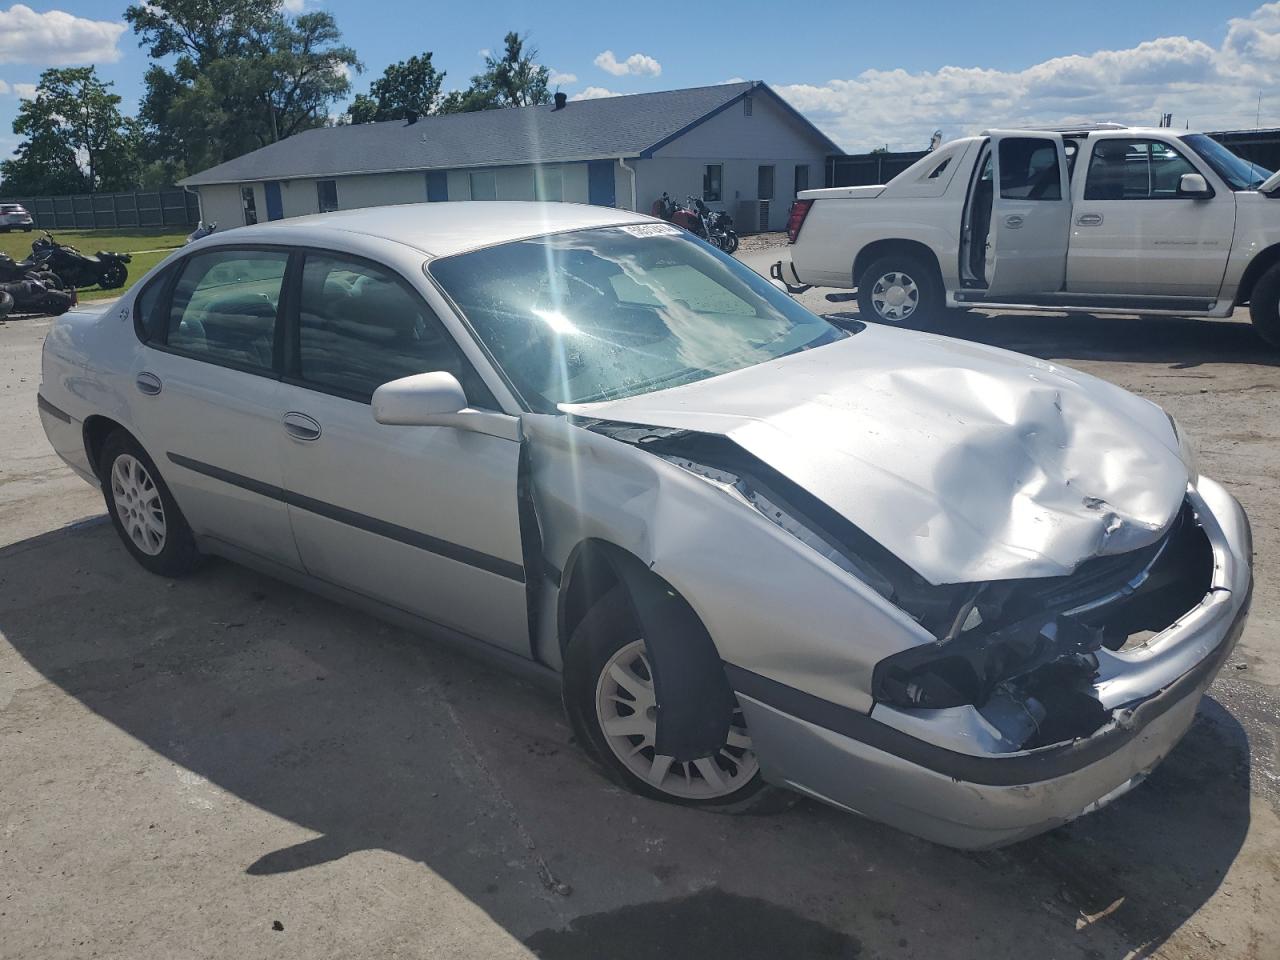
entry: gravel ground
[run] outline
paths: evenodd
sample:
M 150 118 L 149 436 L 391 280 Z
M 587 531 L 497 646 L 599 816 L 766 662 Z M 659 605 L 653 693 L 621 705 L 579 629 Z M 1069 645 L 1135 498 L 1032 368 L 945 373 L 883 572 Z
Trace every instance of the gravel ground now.
M 189 580 L 167 583 L 133 565 L 102 518 L 101 496 L 68 473 L 47 447 L 34 410 L 39 351 L 48 320 L 8 322 L 0 335 L 0 957 L 374 957 L 725 958 L 761 957 L 968 958 L 1274 958 L 1279 940 L 1280 802 L 1277 791 L 1277 686 L 1280 682 L 1280 356 L 1265 352 L 1245 324 L 977 313 L 948 317 L 939 330 L 1077 366 L 1165 404 L 1197 439 L 1205 468 L 1241 497 L 1253 520 L 1258 559 L 1254 613 L 1238 650 L 1212 689 L 1189 736 L 1143 786 L 1094 816 L 994 854 L 958 854 L 807 801 L 776 818 L 723 818 L 652 803 L 608 786 L 573 745 L 555 699 L 434 644 L 230 564 L 213 563 Z M 805 302 L 823 312 L 855 310 L 846 293 L 811 290 Z M 760 267 L 777 253 L 748 249 L 744 258 Z

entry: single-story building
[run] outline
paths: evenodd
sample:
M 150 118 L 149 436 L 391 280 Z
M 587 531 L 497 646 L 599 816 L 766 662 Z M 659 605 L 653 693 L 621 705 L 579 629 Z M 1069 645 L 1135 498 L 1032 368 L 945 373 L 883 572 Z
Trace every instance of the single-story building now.
M 186 178 L 180 184 L 199 191 L 202 219 L 229 226 L 364 206 L 450 200 L 564 200 L 648 211 L 663 191 L 680 200 L 699 195 L 713 208 L 728 210 L 742 232 L 782 228 L 796 191 L 823 185 L 825 161 L 840 148 L 762 81 L 721 85 L 569 102 L 560 94 L 552 104 L 308 130 Z

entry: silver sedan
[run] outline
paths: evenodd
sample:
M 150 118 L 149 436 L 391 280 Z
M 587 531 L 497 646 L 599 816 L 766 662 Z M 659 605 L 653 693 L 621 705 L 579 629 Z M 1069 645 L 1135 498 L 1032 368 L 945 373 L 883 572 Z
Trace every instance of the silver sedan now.
M 440 203 L 337 213 L 220 232 L 175 252 L 104 313 L 67 313 L 47 337 L 39 405 L 50 443 L 84 479 L 100 487 L 125 549 L 151 572 L 187 576 L 211 553 L 230 558 L 503 661 L 558 686 L 579 741 L 613 779 L 653 799 L 728 811 L 775 806 L 793 790 L 955 847 L 992 847 L 1046 830 L 1098 807 L 1139 783 L 1178 741 L 1244 625 L 1252 581 L 1249 524 L 1235 499 L 1201 474 L 1180 427 L 1155 405 L 1076 371 L 966 342 L 812 315 L 754 272 L 674 226 L 622 211 L 564 204 Z

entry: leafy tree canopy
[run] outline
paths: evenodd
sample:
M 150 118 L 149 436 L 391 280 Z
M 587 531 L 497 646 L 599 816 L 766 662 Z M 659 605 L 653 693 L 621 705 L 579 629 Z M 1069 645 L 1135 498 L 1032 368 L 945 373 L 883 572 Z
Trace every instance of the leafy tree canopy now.
M 41 74 L 34 96 L 22 101 L 12 129 L 23 139 L 12 158 L 0 163 L 5 195 L 55 194 L 130 189 L 139 178 L 140 127 L 133 119 L 122 116 L 119 109 L 121 98 L 110 90 L 112 85 L 99 79 L 93 67 L 48 69 Z

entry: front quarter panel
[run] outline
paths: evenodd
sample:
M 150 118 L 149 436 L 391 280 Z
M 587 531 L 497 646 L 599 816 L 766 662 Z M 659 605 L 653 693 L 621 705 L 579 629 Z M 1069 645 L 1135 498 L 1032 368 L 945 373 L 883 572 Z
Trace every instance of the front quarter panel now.
M 555 416 L 525 415 L 524 426 L 528 440 L 533 492 L 548 562 L 563 571 L 578 543 L 600 539 L 631 552 L 682 594 L 703 621 L 722 660 L 863 712 L 871 709 L 870 683 L 874 665 L 889 654 L 932 639 L 920 626 L 878 594 L 713 484 L 643 450 L 589 431 Z M 557 642 L 544 636 L 538 645 L 544 661 L 559 662 Z

